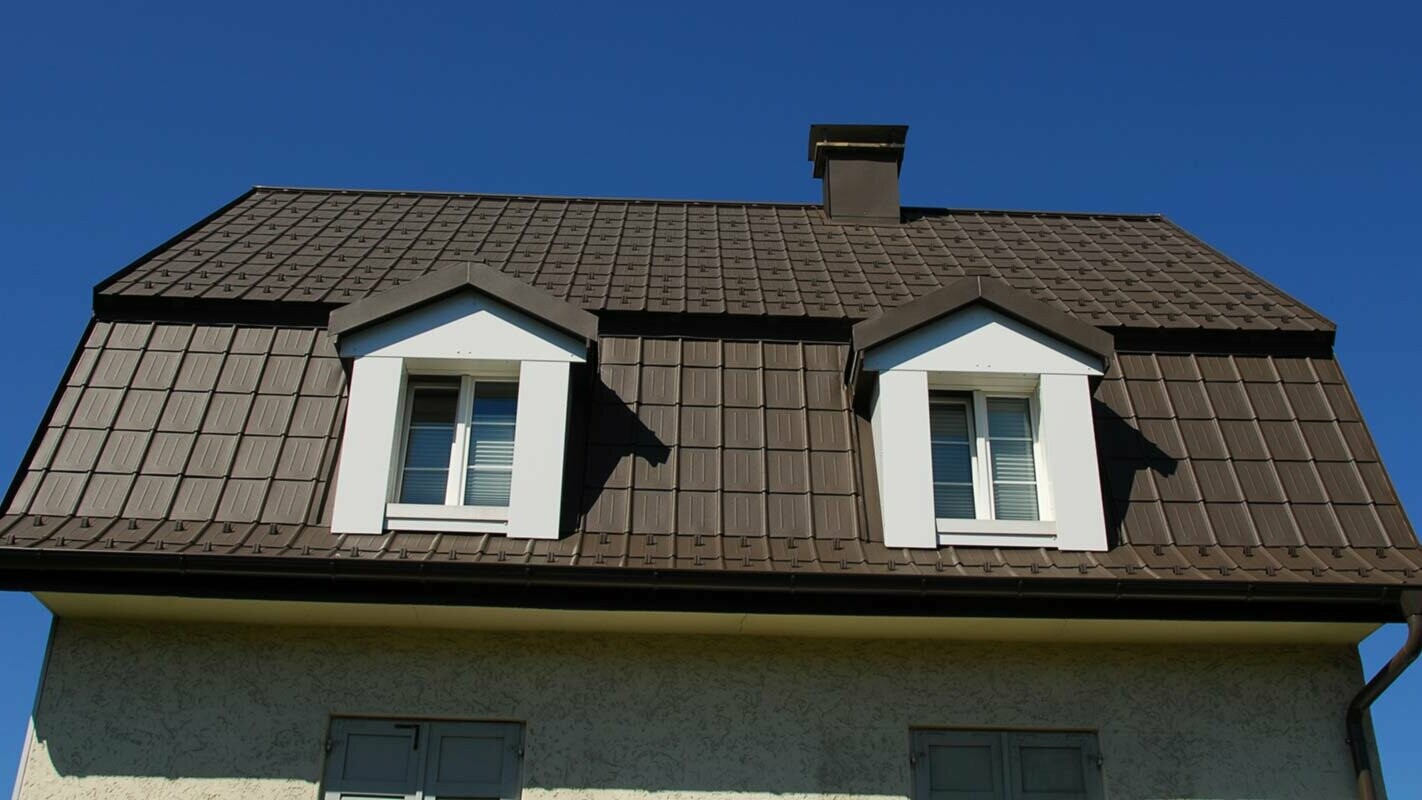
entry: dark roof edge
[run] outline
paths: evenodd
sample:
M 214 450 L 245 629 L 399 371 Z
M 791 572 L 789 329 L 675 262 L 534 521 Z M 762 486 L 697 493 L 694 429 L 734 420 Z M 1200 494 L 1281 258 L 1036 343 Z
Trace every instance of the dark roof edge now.
M 854 325 L 852 331 L 854 350 L 860 353 L 895 339 L 971 305 L 981 302 L 1082 350 L 1108 360 L 1114 353 L 1114 339 L 1110 333 L 1082 321 L 1031 297 L 1001 281 L 980 276 L 961 278 L 917 299 Z
M 1138 619 L 1386 622 L 1399 620 L 1398 596 L 1407 586 L 1093 579 L 847 576 L 812 573 L 739 573 L 599 567 L 470 564 L 453 561 L 390 561 L 370 559 L 278 559 L 249 556 L 35 550 L 0 547 L 0 588 L 14 590 L 262 599 L 606 609 L 642 609 L 913 616 L 1023 616 Z
M 664 197 L 628 197 L 585 195 L 555 195 L 520 193 L 466 192 L 447 190 L 410 190 L 256 185 L 252 190 L 288 192 L 318 192 L 351 195 L 412 196 L 543 201 L 567 201 L 606 202 L 638 204 L 677 204 L 714 206 L 819 209 L 822 204 L 811 202 L 704 199 Z M 1101 212 L 1017 209 L 967 208 L 905 205 L 902 210 L 907 213 L 945 213 L 986 214 L 1010 216 L 1044 216 L 1087 219 L 1098 218 L 1154 220 L 1164 219 L 1159 212 Z
M 1169 225 L 1200 246 L 1220 257 L 1220 258 L 1269 289 L 1313 315 L 1328 326 L 1328 330 L 1336 332 L 1337 326 L 1335 322 L 1312 307 L 1302 302 L 1296 297 L 1242 264 L 1217 248 L 1201 239 L 1172 219 L 1161 214 L 1160 220 Z
M 94 286 L 93 293 L 96 307 L 101 293 L 115 283 L 134 271 L 155 256 L 171 247 L 230 210 L 253 195 L 260 187 L 254 186 L 192 224 L 147 252 Z
M 467 290 L 477 291 L 556 328 L 590 342 L 597 340 L 598 324 L 596 316 L 481 262 L 472 262 L 435 271 L 377 294 L 371 295 L 331 311 L 327 328 L 332 336 L 342 336 L 436 300 Z

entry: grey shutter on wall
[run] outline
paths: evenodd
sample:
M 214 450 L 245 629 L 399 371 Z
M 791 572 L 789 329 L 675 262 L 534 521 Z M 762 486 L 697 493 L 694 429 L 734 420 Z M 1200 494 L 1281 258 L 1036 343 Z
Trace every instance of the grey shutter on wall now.
M 1090 733 L 1025 734 L 1006 734 L 1010 796 L 1016 800 L 1102 800 L 1103 794 L 1096 737 Z
M 415 798 L 420 776 L 419 725 L 380 720 L 335 719 L 331 727 L 331 750 L 327 759 L 324 800 L 368 800 L 372 798 Z
M 913 736 L 914 768 L 914 796 L 916 800 L 1104 800 L 1097 736 L 1090 733 L 1054 733 L 971 731 L 916 731 Z
M 915 772 L 915 800 L 1005 800 L 1006 775 L 1000 734 L 984 732 L 922 731 L 914 733 Z
M 519 795 L 519 766 L 520 728 L 517 724 L 497 723 L 446 723 L 434 722 L 429 725 L 429 753 L 423 786 L 424 796 L 430 800 L 484 800 L 511 800 Z

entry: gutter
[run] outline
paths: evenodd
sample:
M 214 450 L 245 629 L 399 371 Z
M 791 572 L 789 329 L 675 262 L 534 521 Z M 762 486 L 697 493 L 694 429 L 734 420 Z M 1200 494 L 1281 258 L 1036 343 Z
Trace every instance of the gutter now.
M 1364 727 L 1364 715 L 1369 708 L 1422 653 L 1422 591 L 1405 591 L 1400 598 L 1400 605 L 1408 627 L 1408 635 L 1403 645 L 1383 668 L 1362 688 L 1349 704 L 1346 714 L 1347 741 L 1349 745 L 1355 770 L 1357 791 L 1360 800 L 1377 800 L 1374 766 Z
M 980 578 L 961 576 L 852 576 L 809 572 L 802 574 L 555 565 L 470 563 L 466 561 L 346 557 L 333 559 L 0 549 L 0 589 L 197 596 L 327 599 L 375 602 L 619 608 L 646 607 L 736 611 L 816 608 L 816 613 L 875 613 L 897 615 L 1013 615 L 1030 611 L 1056 617 L 1372 622 L 1399 621 L 1400 586 L 1267 584 L 1147 580 Z

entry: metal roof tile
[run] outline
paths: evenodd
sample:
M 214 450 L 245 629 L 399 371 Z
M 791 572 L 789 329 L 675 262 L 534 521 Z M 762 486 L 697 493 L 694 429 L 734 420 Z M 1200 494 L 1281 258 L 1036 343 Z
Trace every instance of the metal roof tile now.
M 151 475 L 178 475 L 182 473 L 193 445 L 194 437 L 191 433 L 160 433 L 153 434 L 142 464 L 142 472 Z

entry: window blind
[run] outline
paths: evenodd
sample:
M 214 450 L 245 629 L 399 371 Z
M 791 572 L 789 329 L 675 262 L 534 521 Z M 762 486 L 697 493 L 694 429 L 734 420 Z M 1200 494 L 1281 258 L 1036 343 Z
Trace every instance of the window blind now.
M 503 507 L 509 506 L 514 447 L 514 438 L 517 403 L 517 384 L 509 382 L 490 382 L 480 381 L 475 384 L 473 402 L 464 501 L 465 505 Z
M 1005 520 L 1037 520 L 1039 516 L 1034 450 L 1029 403 L 1025 398 L 989 397 L 987 401 L 987 435 L 993 494 L 994 517 Z
M 930 427 L 935 514 L 936 518 L 973 519 L 976 514 L 972 470 L 972 458 L 973 440 L 967 403 L 955 400 L 934 400 L 930 407 Z
M 451 460 L 451 449 L 455 439 L 459 384 L 458 379 L 423 381 L 412 386 L 410 393 L 410 422 L 405 449 L 400 503 L 444 504 Z

